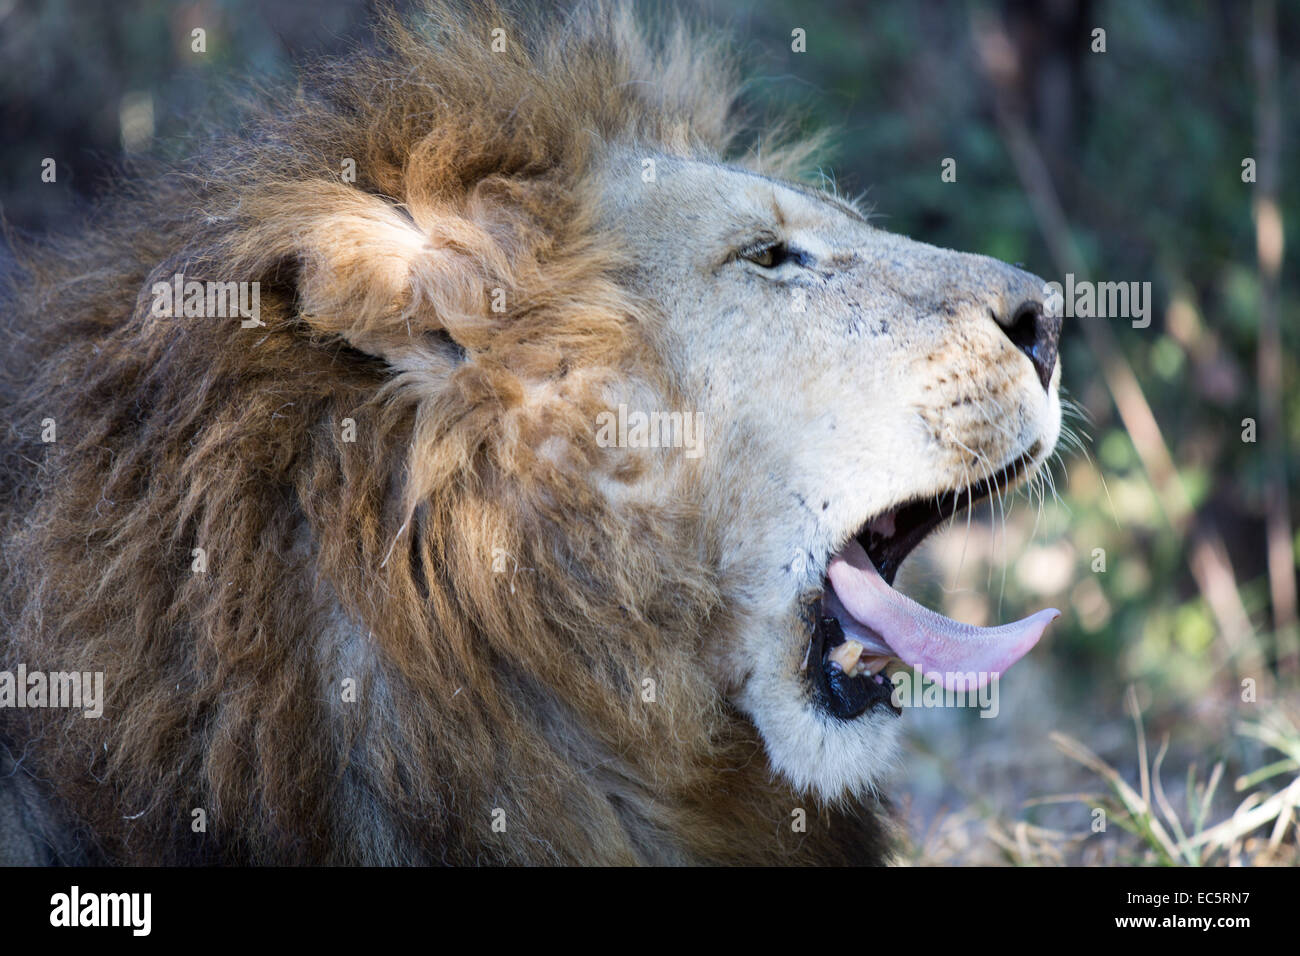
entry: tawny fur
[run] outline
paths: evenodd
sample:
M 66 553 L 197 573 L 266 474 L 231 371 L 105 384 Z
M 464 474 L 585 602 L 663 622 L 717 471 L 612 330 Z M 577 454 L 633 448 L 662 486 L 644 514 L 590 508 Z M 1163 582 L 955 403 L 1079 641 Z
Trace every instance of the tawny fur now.
M 886 853 L 885 825 L 871 801 L 820 810 L 772 775 L 754 726 L 722 697 L 701 663 L 709 636 L 729 626 L 716 566 L 693 509 L 678 502 L 613 509 L 591 480 L 626 466 L 595 444 L 591 426 L 607 381 L 633 371 L 669 396 L 674 384 L 645 357 L 654 318 L 619 280 L 624 254 L 595 228 L 590 183 L 603 143 L 640 143 L 675 156 L 723 157 L 737 133 L 726 66 L 684 33 L 648 45 L 621 15 L 580 14 L 544 33 L 483 6 L 458 11 L 433 4 L 414 30 L 387 20 L 383 50 L 315 71 L 298 94 L 272 101 L 184 170 L 143 174 L 71 238 L 25 248 L 5 304 L 0 668 L 105 671 L 108 696 L 102 720 L 58 710 L 0 710 L 10 804 L 33 820 L 28 844 L 55 861 L 377 863 L 873 862 Z M 152 317 L 149 288 L 180 271 L 187 279 L 260 282 L 262 329 L 241 329 L 237 320 Z M 507 52 L 491 52 L 492 27 L 506 28 Z M 797 807 L 809 809 L 806 833 L 790 826 Z M 343 160 L 355 160 L 356 183 L 339 180 Z M 207 572 L 192 572 L 193 549 L 205 549 Z M 345 678 L 357 681 L 357 703 L 342 701 Z M 44 420 L 56 422 L 57 441 L 40 441 Z M 654 704 L 641 700 L 646 677 L 658 688 Z M 207 813 L 206 833 L 191 827 L 197 808 Z M 495 289 L 504 290 L 505 313 L 491 311 Z

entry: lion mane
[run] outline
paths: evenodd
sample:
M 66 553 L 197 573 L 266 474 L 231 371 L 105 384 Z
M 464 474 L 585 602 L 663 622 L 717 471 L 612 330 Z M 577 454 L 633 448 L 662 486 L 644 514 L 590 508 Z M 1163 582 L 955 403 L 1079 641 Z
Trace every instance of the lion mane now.
M 627 258 L 596 226 L 592 170 L 614 143 L 676 155 L 729 157 L 742 137 L 730 60 L 683 28 L 648 39 L 625 11 L 589 7 L 544 26 L 488 6 L 429 3 L 408 20 L 384 16 L 375 49 L 310 69 L 298 91 L 269 97 L 177 166 L 141 167 L 71 235 L 24 244 L 5 296 L 3 399 L 9 431 L 0 468 L 0 669 L 103 672 L 107 694 L 102 719 L 54 708 L 0 709 L 0 809 L 26 822 L 28 841 L 0 836 L 0 855 L 66 863 L 721 863 L 881 861 L 889 848 L 887 816 L 877 805 L 816 806 L 771 774 L 757 732 L 705 675 L 711 635 L 729 621 L 696 515 L 675 502 L 611 502 L 640 465 L 597 448 L 592 428 L 610 378 L 636 373 L 671 395 L 669 379 L 646 358 L 655 318 L 620 282 Z M 179 274 L 186 280 L 259 283 L 260 322 L 158 315 L 149 290 Z M 748 160 L 775 172 L 798 145 Z

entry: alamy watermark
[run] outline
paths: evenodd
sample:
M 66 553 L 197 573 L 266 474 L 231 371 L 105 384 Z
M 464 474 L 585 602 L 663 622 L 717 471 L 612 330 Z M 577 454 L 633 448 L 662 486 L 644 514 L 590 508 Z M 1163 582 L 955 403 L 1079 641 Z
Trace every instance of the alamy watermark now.
M 0 708 L 60 708 L 81 709 L 85 718 L 95 719 L 102 717 L 104 702 L 104 672 L 27 671 L 26 664 L 19 664 L 16 672 L 0 671 Z
M 617 412 L 609 410 L 601 412 L 596 416 L 597 433 L 596 440 L 599 447 L 642 448 L 683 448 L 685 457 L 693 459 L 701 456 L 702 450 L 699 415 L 691 412 L 629 411 L 626 404 L 619 404 Z
M 51 911 L 49 919 L 51 927 L 62 928 L 93 927 L 130 928 L 135 937 L 148 936 L 151 931 L 151 893 L 145 892 L 83 892 L 78 885 L 72 885 L 68 893 L 56 893 L 50 897 Z
M 942 673 L 936 672 L 924 674 L 911 668 L 900 668 L 888 677 L 893 686 L 890 702 L 896 707 L 972 707 L 978 709 L 980 718 L 995 718 L 999 712 L 999 673 L 968 672 Z
M 217 318 L 240 317 L 240 327 L 246 329 L 266 325 L 260 319 L 260 282 L 232 282 L 186 280 L 183 274 L 178 272 L 168 281 L 154 283 L 151 287 L 152 303 L 150 314 L 156 317 Z
M 1131 318 L 1133 328 L 1144 329 L 1150 325 L 1152 302 L 1151 282 L 1094 282 L 1083 280 L 1076 282 L 1074 273 L 1067 273 L 1065 285 L 1054 281 L 1045 283 L 1043 290 L 1046 310 L 1052 315 L 1070 318 Z

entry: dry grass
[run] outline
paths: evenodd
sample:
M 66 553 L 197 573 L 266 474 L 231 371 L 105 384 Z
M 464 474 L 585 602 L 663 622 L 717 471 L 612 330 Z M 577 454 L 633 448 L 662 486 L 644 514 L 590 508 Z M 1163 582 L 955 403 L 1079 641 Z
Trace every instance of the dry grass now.
M 1180 809 L 1163 784 L 1170 741 L 1166 734 L 1152 759 L 1135 691 L 1130 687 L 1125 701 L 1134 725 L 1137 779 L 1131 780 L 1077 738 L 1056 731 L 1046 735 L 1062 754 L 1086 770 L 1101 787 L 1094 791 L 1050 794 L 1022 801 L 1020 818 L 1012 819 L 977 801 L 958 811 L 938 813 L 924 832 L 916 833 L 908 862 L 917 865 L 1019 865 L 1300 866 L 1300 729 L 1286 704 L 1270 707 L 1259 720 L 1239 722 L 1231 732 L 1239 739 L 1259 745 L 1250 749 L 1269 756 L 1266 762 L 1236 777 L 1230 788 L 1225 785 L 1226 763 L 1218 760 L 1204 775 L 1194 762 L 1184 770 Z M 1089 825 L 1081 828 L 1047 827 L 1023 818 L 1039 808 L 1078 803 L 1087 808 Z

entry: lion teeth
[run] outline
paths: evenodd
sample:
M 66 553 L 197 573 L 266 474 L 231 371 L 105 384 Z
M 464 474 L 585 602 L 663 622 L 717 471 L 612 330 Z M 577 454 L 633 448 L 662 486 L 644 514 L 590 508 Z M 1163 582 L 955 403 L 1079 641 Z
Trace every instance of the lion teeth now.
M 848 677 L 874 676 L 881 672 L 891 659 L 890 657 L 866 654 L 864 644 L 855 640 L 848 640 L 827 652 L 827 660 L 836 663 Z
M 865 649 L 863 644 L 855 640 L 846 640 L 829 651 L 827 656 L 829 660 L 838 664 L 843 671 L 851 676 L 857 676 L 853 674 Z

